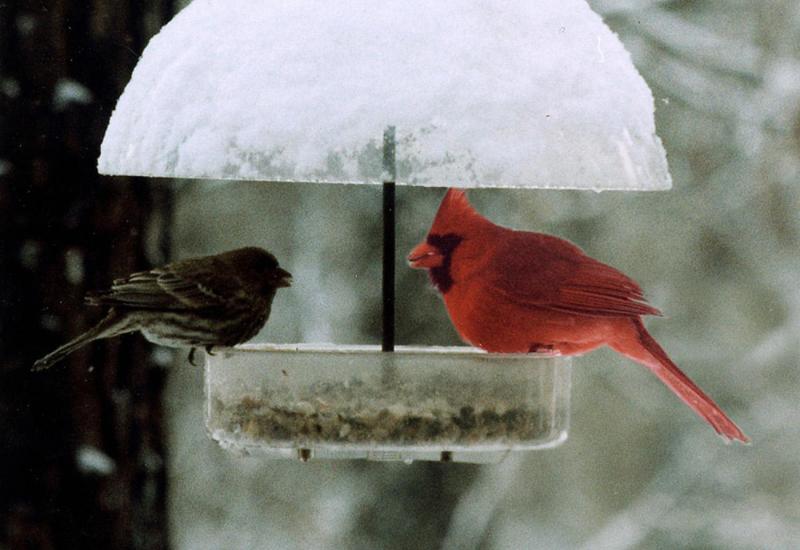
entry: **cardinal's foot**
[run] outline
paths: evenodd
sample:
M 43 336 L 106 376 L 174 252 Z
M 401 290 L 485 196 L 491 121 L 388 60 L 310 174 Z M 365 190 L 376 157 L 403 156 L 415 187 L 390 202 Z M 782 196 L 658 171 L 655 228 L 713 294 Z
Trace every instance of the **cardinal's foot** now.
M 535 353 L 548 356 L 556 356 L 560 355 L 560 351 L 556 349 L 554 345 L 550 344 L 532 343 L 529 347 L 528 353 Z
M 197 352 L 197 348 L 193 347 L 192 347 L 189 352 L 188 359 L 189 363 L 193 366 L 199 366 L 194 361 L 196 350 Z

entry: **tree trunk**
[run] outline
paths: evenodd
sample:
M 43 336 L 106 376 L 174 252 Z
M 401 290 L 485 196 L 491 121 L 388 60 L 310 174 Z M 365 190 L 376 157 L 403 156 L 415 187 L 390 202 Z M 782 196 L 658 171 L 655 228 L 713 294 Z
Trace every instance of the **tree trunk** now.
M 154 365 L 152 349 L 137 335 L 91 345 L 45 373 L 30 373 L 31 362 L 98 321 L 102 312 L 82 306 L 84 291 L 107 286 L 112 278 L 165 261 L 168 245 L 166 228 L 171 214 L 171 192 L 135 178 L 101 178 L 95 169 L 99 146 L 111 112 L 147 40 L 173 12 L 172 1 L 141 1 L 14 0 L 0 3 L 0 427 L 0 548 L 159 548 L 167 546 L 165 508 L 166 489 L 161 400 L 164 373 Z

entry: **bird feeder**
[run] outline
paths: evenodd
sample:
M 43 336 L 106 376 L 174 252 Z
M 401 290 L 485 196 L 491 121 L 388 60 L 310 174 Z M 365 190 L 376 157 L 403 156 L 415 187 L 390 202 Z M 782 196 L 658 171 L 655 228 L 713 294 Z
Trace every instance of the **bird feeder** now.
M 664 190 L 671 186 L 664 150 L 655 132 L 653 97 L 618 38 L 582 0 L 513 1 L 499 4 L 450 0 L 379 3 L 363 0 L 335 4 L 317 1 L 253 2 L 246 0 L 194 0 L 150 41 L 114 111 L 103 142 L 98 167 L 102 174 L 182 178 L 382 185 L 384 195 L 383 346 L 243 345 L 206 357 L 207 423 L 211 436 L 226 448 L 281 457 L 492 462 L 511 452 L 553 446 L 567 438 L 571 359 L 536 355 L 492 355 L 467 347 L 431 348 L 394 346 L 394 185 L 612 190 Z

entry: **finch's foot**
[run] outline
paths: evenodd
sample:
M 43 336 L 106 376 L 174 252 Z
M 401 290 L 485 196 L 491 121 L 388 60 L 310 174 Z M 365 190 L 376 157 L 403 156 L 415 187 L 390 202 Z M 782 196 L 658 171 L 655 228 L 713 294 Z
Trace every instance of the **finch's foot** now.
M 190 350 L 188 359 L 191 365 L 198 366 L 194 361 L 195 355 L 197 351 L 197 347 L 192 347 Z M 204 350 L 206 354 L 213 356 L 215 354 L 212 352 L 213 346 L 204 346 Z

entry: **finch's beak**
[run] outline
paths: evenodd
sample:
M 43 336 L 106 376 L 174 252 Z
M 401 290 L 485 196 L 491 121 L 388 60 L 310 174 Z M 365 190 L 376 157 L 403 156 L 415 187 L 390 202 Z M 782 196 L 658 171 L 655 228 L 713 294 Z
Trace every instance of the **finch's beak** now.
M 277 267 L 275 274 L 276 284 L 277 287 L 290 287 L 292 283 L 292 275 L 287 271 Z
M 426 268 L 428 269 L 441 266 L 444 260 L 444 257 L 438 248 L 426 242 L 423 242 L 415 247 L 409 254 L 407 258 L 409 263 L 410 267 L 418 269 Z

